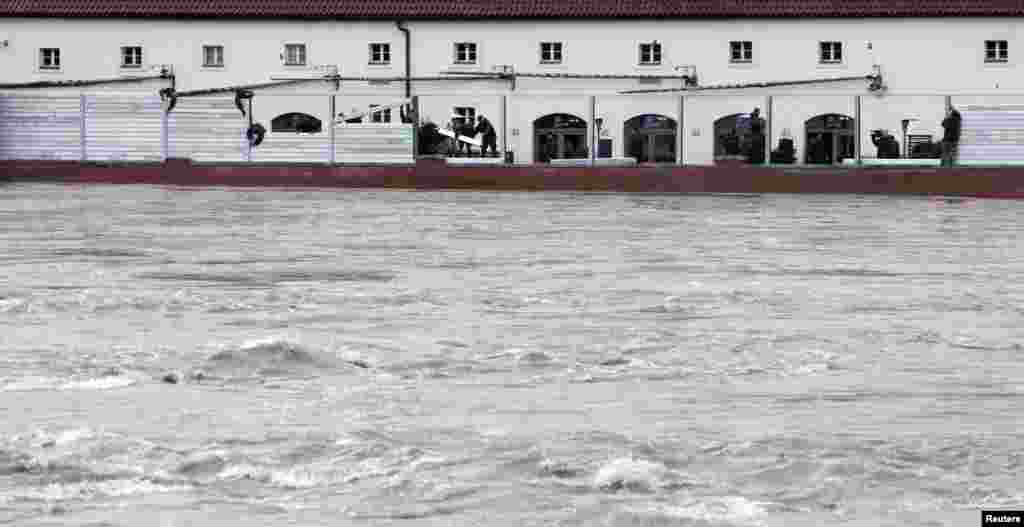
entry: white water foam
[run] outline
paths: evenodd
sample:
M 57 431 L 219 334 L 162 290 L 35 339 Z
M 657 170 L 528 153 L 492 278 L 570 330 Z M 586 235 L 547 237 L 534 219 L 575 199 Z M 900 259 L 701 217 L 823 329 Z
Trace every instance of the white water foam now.
M 622 489 L 633 491 L 653 491 L 664 478 L 667 472 L 666 467 L 660 463 L 628 458 L 619 458 L 606 463 L 597 473 L 594 479 L 594 486 L 602 490 L 610 490 L 614 491 Z
M 127 387 L 138 383 L 140 379 L 136 376 L 124 375 L 105 375 L 98 377 L 82 378 L 78 377 L 64 378 L 36 376 L 31 376 L 9 381 L 0 387 L 0 392 L 49 391 L 90 391 L 109 390 Z
M 7 496 L 8 501 L 19 499 L 37 501 L 63 501 L 81 499 L 93 499 L 97 497 L 120 497 L 144 494 L 183 492 L 191 490 L 190 486 L 178 484 L 174 485 L 161 485 L 143 478 L 134 478 L 99 481 L 90 481 L 71 483 L 52 483 L 42 487 L 26 489 L 21 489 Z
M 681 505 L 653 505 L 649 508 L 644 509 L 634 508 L 626 509 L 631 513 L 644 516 L 657 515 L 671 518 L 688 519 L 700 522 L 719 523 L 740 523 L 751 526 L 762 525 L 769 503 L 753 501 L 737 496 L 725 496 L 712 498 L 700 498 Z

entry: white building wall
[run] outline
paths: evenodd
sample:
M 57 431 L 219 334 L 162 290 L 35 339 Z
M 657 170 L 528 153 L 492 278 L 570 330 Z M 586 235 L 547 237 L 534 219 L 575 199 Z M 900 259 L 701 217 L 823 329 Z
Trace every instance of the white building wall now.
M 819 113 L 853 113 L 853 96 L 862 95 L 862 146 L 865 157 L 874 156 L 869 130 L 886 127 L 900 139 L 900 119 L 918 119 L 914 126 L 939 135 L 945 94 L 958 106 L 998 96 L 1001 103 L 1024 104 L 1024 76 L 1018 67 L 1024 44 L 1014 39 L 1024 20 L 991 18 L 922 19 L 632 20 L 411 21 L 413 76 L 433 76 L 445 71 L 488 72 L 507 64 L 522 72 L 674 75 L 676 66 L 695 66 L 704 85 L 866 75 L 880 63 L 888 90 L 881 97 L 867 93 L 864 81 L 806 87 L 688 94 L 684 121 L 686 162 L 707 164 L 713 160 L 713 121 L 723 116 L 764 106 L 764 96 L 775 94 L 771 144 L 774 148 L 785 129 L 796 141 L 798 161 L 803 158 L 803 123 Z M 6 82 L 106 78 L 129 74 L 154 74 L 161 64 L 173 65 L 179 91 L 270 81 L 271 75 L 308 75 L 310 69 L 284 66 L 281 56 L 285 42 L 306 42 L 308 65 L 337 65 L 343 75 L 394 77 L 404 75 L 404 37 L 392 21 L 110 20 L 8 19 L 0 19 L 0 40 L 9 40 L 9 47 L 0 48 L 0 63 Z M 509 94 L 508 142 L 521 162 L 533 160 L 532 121 L 549 113 L 570 113 L 586 119 L 586 95 L 599 95 L 597 116 L 604 118 L 618 156 L 624 152 L 623 122 L 636 115 L 656 112 L 677 119 L 677 96 L 614 96 L 621 89 L 674 88 L 681 83 L 673 78 L 654 85 L 625 80 L 519 79 L 513 92 L 505 81 L 414 82 L 413 95 L 422 95 L 421 115 L 443 124 L 455 106 L 473 106 L 500 128 L 500 95 Z M 257 92 L 253 115 L 269 129 L 269 120 L 283 112 L 301 111 L 331 122 L 323 97 L 286 96 L 290 93 L 328 93 L 330 85 L 316 83 Z M 338 96 L 338 112 L 349 112 L 404 97 L 404 81 L 382 85 L 345 81 Z M 459 40 L 479 43 L 478 66 L 453 65 L 453 44 Z M 844 62 L 835 66 L 818 64 L 818 41 L 842 41 Z M 637 65 L 638 43 L 654 40 L 662 43 L 663 59 L 660 66 Z M 120 69 L 120 46 L 142 45 L 145 67 L 139 72 Z M 753 64 L 729 64 L 730 40 L 751 40 L 754 44 Z M 1008 40 L 1009 63 L 984 63 L 984 40 Z M 539 44 L 546 41 L 564 42 L 564 64 L 552 66 L 540 63 Z M 37 66 L 40 47 L 60 47 L 62 66 L 60 72 L 41 72 Z M 225 68 L 203 68 L 202 45 L 224 45 Z M 391 43 L 391 65 L 377 66 L 368 64 L 370 42 Z M 152 83 L 60 92 L 153 90 Z

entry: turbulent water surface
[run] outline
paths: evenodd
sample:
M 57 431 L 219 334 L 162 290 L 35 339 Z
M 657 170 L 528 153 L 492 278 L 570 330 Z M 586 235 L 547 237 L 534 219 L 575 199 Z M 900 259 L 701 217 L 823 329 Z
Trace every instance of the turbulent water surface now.
M 980 508 L 1024 508 L 1024 350 L 1024 245 L 1020 202 L 838 196 L 721 196 L 363 191 L 197 190 L 136 186 L 15 185 L 0 189 L 0 523 L 19 525 L 448 525 L 511 526 L 692 525 L 785 526 L 976 525 Z

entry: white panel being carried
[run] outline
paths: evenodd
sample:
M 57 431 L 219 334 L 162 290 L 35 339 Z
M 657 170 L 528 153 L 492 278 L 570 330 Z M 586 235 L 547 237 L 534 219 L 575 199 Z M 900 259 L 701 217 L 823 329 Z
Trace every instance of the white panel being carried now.
M 323 163 L 330 163 L 330 140 L 329 135 L 326 130 L 321 133 L 268 132 L 262 143 L 252 149 L 252 161 L 257 162 Z
M 245 135 L 248 122 L 235 105 L 233 96 L 229 97 L 211 97 L 179 98 L 176 105 L 169 115 L 168 127 L 169 157 L 180 158 L 189 158 L 197 162 L 238 162 L 247 160 L 248 141 Z
M 163 106 L 160 96 L 146 96 L 139 94 L 100 95 L 86 95 L 86 159 L 90 161 L 163 161 L 163 156 L 161 151 Z
M 958 161 L 978 161 L 995 163 L 1009 161 L 1024 161 L 1024 106 L 970 106 L 961 111 L 962 122 Z
M 336 124 L 335 141 L 335 163 L 384 163 L 409 164 L 414 162 L 413 143 L 414 128 L 412 124 L 386 123 L 370 123 L 366 124 Z
M 0 94 L 0 160 L 81 160 L 82 111 L 80 95 L 67 96 L 16 94 Z

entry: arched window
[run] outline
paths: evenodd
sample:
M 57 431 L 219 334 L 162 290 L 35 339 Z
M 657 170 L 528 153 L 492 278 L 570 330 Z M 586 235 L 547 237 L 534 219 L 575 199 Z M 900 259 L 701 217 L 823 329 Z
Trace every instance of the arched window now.
M 322 124 L 320 120 L 308 114 L 294 112 L 280 115 L 274 118 L 271 122 L 271 132 L 317 133 L 322 132 Z
M 816 116 L 806 121 L 805 126 L 806 137 L 805 162 L 811 164 L 837 164 L 842 163 L 843 159 L 854 157 L 855 129 L 854 118 L 846 115 L 830 113 Z
M 588 154 L 586 143 L 587 124 L 583 119 L 569 114 L 550 114 L 534 120 L 534 157 L 536 162 L 547 162 L 552 159 L 579 158 L 586 158 Z
M 624 125 L 624 139 L 626 147 L 626 156 L 635 158 L 639 162 L 671 163 L 676 161 L 676 121 L 666 116 L 657 114 L 642 114 L 627 120 Z
M 748 114 L 734 114 L 723 117 L 714 122 L 714 161 L 741 159 L 751 163 L 759 164 L 764 162 L 764 144 L 765 138 L 763 117 L 760 116 L 759 108 Z

